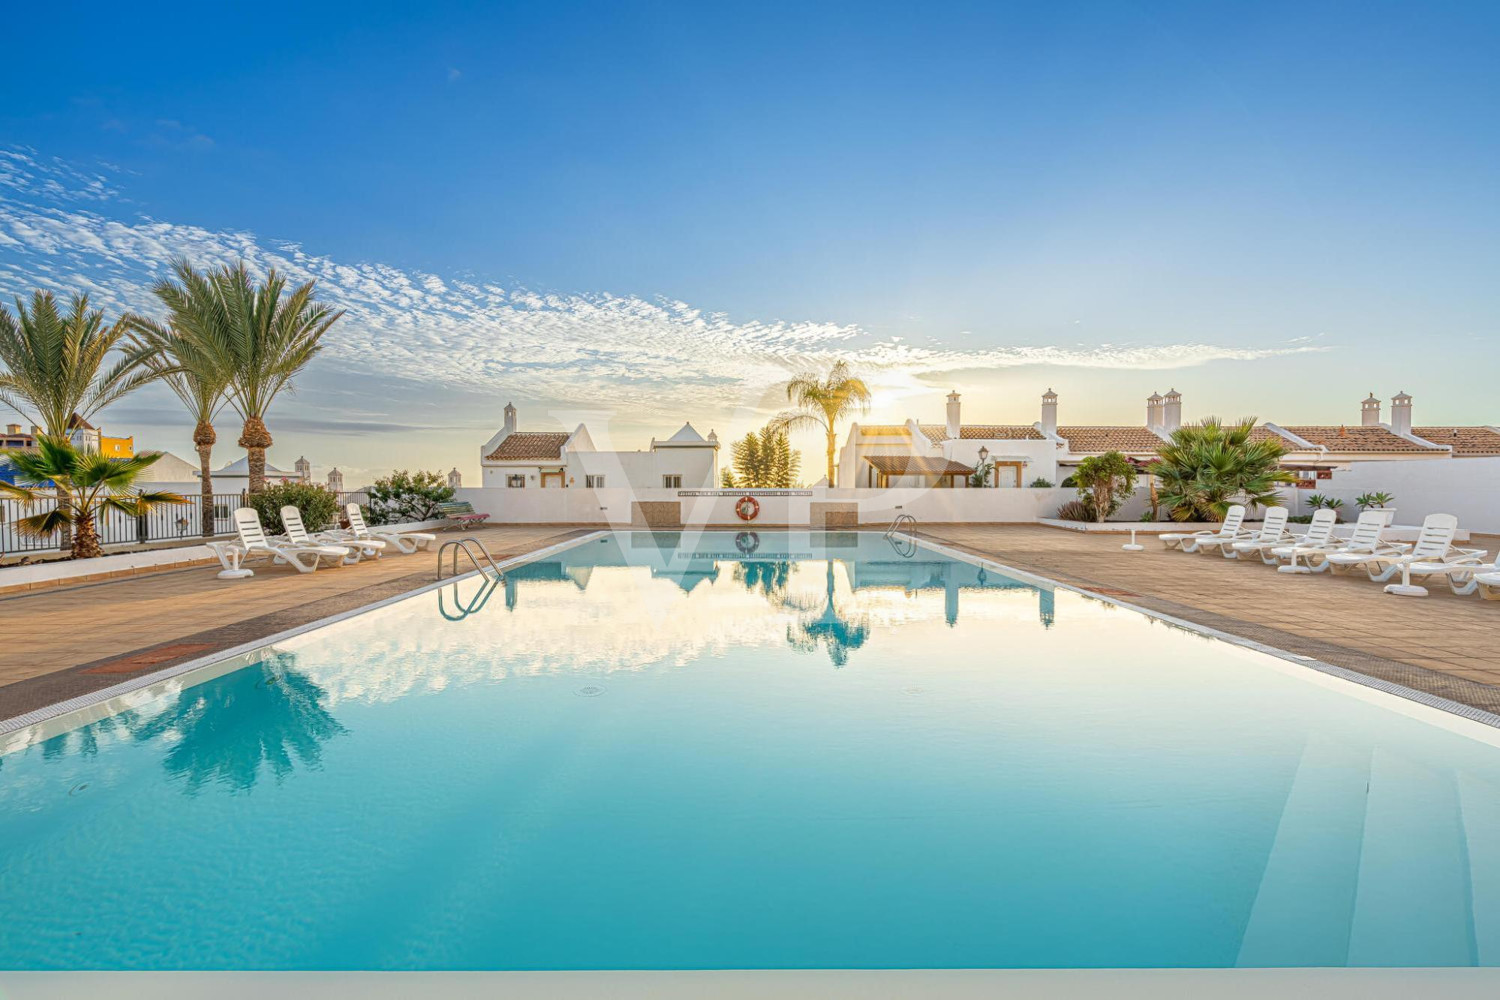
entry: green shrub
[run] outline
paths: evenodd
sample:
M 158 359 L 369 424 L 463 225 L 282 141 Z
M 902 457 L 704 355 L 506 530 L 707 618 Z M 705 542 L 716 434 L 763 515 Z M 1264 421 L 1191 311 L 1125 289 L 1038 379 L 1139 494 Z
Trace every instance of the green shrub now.
M 246 503 L 258 512 L 262 525 L 268 534 L 281 534 L 285 531 L 280 514 L 280 507 L 287 505 L 295 506 L 300 512 L 305 528 L 310 532 L 322 531 L 334 523 L 338 515 L 339 505 L 335 495 L 320 485 L 296 482 L 269 485 L 263 492 L 249 496 Z
M 1030 488 L 1052 488 L 1054 484 L 1044 477 L 1039 477 L 1030 484 Z
M 396 470 L 392 475 L 377 480 L 368 490 L 368 519 L 371 524 L 382 525 L 431 519 L 438 504 L 453 500 L 454 490 L 446 484 L 446 478 L 441 472 Z

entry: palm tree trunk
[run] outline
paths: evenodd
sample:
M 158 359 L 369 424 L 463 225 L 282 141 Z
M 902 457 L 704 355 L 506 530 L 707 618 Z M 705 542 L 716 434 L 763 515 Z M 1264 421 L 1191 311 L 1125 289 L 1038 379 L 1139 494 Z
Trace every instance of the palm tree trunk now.
M 836 439 L 834 430 L 831 425 L 827 431 L 827 478 L 829 488 L 836 487 L 836 472 L 835 459 Z
M 194 440 L 200 461 L 200 522 L 201 534 L 205 537 L 212 537 L 215 533 L 215 521 L 213 501 L 213 490 L 211 474 L 211 452 L 216 439 L 216 433 L 211 424 L 205 421 L 200 423 L 195 427 Z
M 248 469 L 248 492 L 252 495 L 263 492 L 266 488 L 265 475 L 266 451 L 273 442 L 270 434 L 263 421 L 258 416 L 246 418 L 238 444 L 247 449 Z
M 212 444 L 197 446 L 200 461 L 201 513 L 200 521 L 201 533 L 204 537 L 211 537 L 216 533 L 213 486 L 211 476 L 211 458 Z
M 77 530 L 73 534 L 70 552 L 72 558 L 77 559 L 98 557 L 102 555 L 93 514 L 89 514 L 78 519 L 75 526 Z

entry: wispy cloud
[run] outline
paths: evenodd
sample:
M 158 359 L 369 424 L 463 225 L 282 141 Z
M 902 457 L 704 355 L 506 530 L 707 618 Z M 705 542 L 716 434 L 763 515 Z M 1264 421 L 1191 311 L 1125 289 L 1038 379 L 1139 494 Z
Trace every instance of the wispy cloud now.
M 844 357 L 873 374 L 902 372 L 902 376 L 1042 364 L 1115 369 L 1167 369 L 1319 350 L 1307 342 L 1252 349 L 1201 343 L 1150 345 L 1078 343 L 965 350 L 913 345 L 898 337 L 880 337 L 856 325 L 830 321 L 736 319 L 670 297 L 546 292 L 464 276 L 443 276 L 371 262 L 348 262 L 309 252 L 297 243 L 267 239 L 246 231 L 214 230 L 108 209 L 117 193 L 107 179 L 23 149 L 0 150 L 0 290 L 13 295 L 38 286 L 89 293 L 111 310 L 159 311 L 148 289 L 177 255 L 207 266 L 243 258 L 258 273 L 275 267 L 296 281 L 316 279 L 322 299 L 346 311 L 323 357 L 345 370 L 419 381 L 431 389 L 501 389 L 517 398 L 586 399 L 592 404 L 633 408 L 644 416 L 702 406 L 754 405 L 768 386 L 785 379 L 787 371 Z

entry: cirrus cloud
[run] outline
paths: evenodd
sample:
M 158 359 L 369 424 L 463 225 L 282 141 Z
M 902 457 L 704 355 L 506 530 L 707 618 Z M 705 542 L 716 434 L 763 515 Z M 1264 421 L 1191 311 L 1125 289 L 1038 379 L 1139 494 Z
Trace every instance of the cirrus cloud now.
M 159 311 L 149 285 L 167 273 L 170 260 L 181 255 L 202 266 L 242 259 L 257 273 L 274 268 L 296 281 L 317 280 L 321 299 L 347 312 L 331 336 L 323 358 L 345 370 L 418 380 L 427 385 L 479 390 L 501 387 L 516 397 L 585 399 L 649 414 L 755 400 L 793 369 L 845 358 L 878 380 L 884 371 L 904 378 L 960 370 L 1042 365 L 1113 369 L 1175 369 L 1224 360 L 1241 361 L 1319 350 L 1314 344 L 1292 343 L 1253 349 L 1194 342 L 1158 345 L 1094 343 L 1006 346 L 969 350 L 909 344 L 899 337 L 881 337 L 855 324 L 812 320 L 737 319 L 666 296 L 546 292 L 465 275 L 442 276 L 376 262 L 350 262 L 308 251 L 299 243 L 264 238 L 254 233 L 175 223 L 126 210 L 107 168 L 93 173 L 24 148 L 0 149 L 0 289 L 15 295 L 36 287 L 88 293 L 108 310 Z

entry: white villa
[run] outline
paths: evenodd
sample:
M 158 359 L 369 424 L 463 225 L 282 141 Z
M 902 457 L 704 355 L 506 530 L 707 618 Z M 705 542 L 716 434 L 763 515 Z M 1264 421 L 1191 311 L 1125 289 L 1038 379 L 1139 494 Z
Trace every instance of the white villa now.
M 956 391 L 948 394 L 945 424 L 922 424 L 913 419 L 897 425 L 853 424 L 839 456 L 838 483 L 846 487 L 965 487 L 976 467 L 991 465 L 990 488 L 1017 488 L 1041 479 L 1057 485 L 1085 457 L 1116 450 L 1137 461 L 1149 461 L 1182 423 L 1182 395 L 1176 391 L 1147 397 L 1145 420 L 1141 425 L 1063 425 L 1058 422 L 1058 395 L 1050 389 L 1041 398 L 1040 420 L 1032 424 L 963 424 L 960 398 Z M 1283 425 L 1267 422 L 1256 427 L 1255 435 L 1280 437 L 1289 449 L 1282 465 L 1309 479 L 1324 478 L 1357 462 L 1500 456 L 1500 429 L 1491 426 L 1445 427 L 1412 426 L 1412 397 L 1403 392 L 1393 397 L 1390 423 L 1381 421 L 1381 402 L 1372 395 L 1361 403 L 1360 421 L 1353 425 Z
M 705 439 L 688 423 L 667 439 L 652 439 L 648 451 L 602 451 L 597 449 L 586 426 L 581 423 L 572 431 L 522 431 L 517 428 L 517 411 L 513 404 L 506 404 L 503 427 L 481 447 L 482 486 L 514 488 L 601 488 L 614 487 L 685 489 L 707 489 L 717 486 L 719 441 L 712 430 Z

